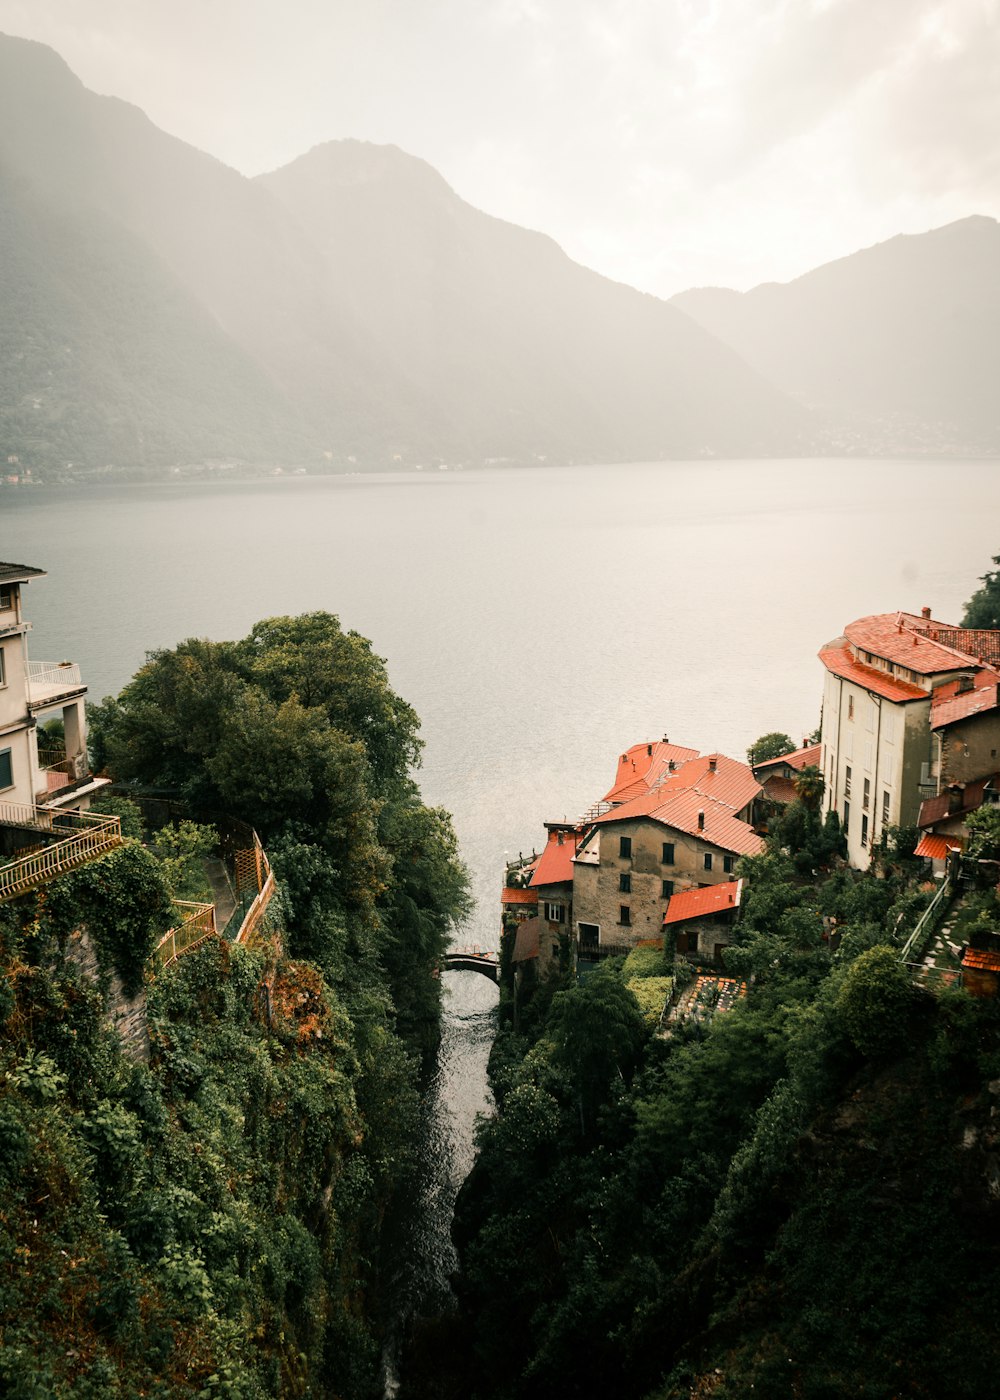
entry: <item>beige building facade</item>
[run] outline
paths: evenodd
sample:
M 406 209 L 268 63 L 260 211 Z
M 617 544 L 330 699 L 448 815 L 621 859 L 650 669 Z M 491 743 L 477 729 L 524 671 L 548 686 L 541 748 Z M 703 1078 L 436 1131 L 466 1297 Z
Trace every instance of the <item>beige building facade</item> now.
M 953 641 L 962 639 L 962 631 L 934 621 L 926 608 L 921 615 L 902 613 L 877 615 L 856 621 L 819 653 L 825 669 L 820 767 L 825 781 L 824 811 L 836 810 L 847 839 L 849 863 L 860 869 L 868 868 L 872 852 L 889 826 L 916 824 L 922 802 L 938 792 L 940 763 L 935 760 L 940 748 L 932 739 L 932 705 L 937 689 L 957 683 L 961 676 L 985 669 L 978 659 L 938 640 L 942 631 Z
M 46 574 L 41 569 L 0 562 L 0 808 L 34 808 L 86 807 L 93 792 L 107 782 L 90 776 L 86 745 L 85 697 L 88 691 L 74 662 L 35 662 L 28 657 L 28 641 L 31 625 L 24 616 L 23 588 Z M 43 726 L 50 720 L 60 720 L 62 733 L 49 741 Z

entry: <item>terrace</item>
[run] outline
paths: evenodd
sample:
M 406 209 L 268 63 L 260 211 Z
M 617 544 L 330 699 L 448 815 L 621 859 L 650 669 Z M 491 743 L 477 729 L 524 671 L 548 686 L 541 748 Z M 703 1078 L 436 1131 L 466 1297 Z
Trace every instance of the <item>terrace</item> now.
M 7 902 L 114 849 L 122 841 L 119 817 L 84 812 L 61 812 L 24 804 L 0 803 L 0 846 L 10 858 L 0 866 L 0 903 Z

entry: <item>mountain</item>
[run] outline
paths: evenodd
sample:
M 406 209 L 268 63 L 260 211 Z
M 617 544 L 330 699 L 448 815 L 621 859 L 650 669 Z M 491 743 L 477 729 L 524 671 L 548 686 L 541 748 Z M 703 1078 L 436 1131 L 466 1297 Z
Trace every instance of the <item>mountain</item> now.
M 996 350 L 1000 321 L 1000 225 L 993 219 L 976 215 L 920 235 L 903 235 L 823 266 L 787 284 L 764 284 L 744 294 L 717 288 L 694 289 L 673 297 L 672 304 L 733 348 L 762 374 L 799 401 L 826 411 L 831 420 L 870 432 L 879 426 L 913 444 L 1000 449 L 1000 405 L 996 392 Z
M 345 140 L 320 146 L 288 166 L 257 180 L 295 217 L 326 259 L 326 286 L 368 328 L 379 362 L 409 379 L 420 402 L 433 406 L 441 440 L 454 452 L 522 458 L 547 454 L 596 461 L 699 453 L 788 450 L 803 420 L 773 388 L 669 306 L 575 264 L 549 238 L 487 215 L 465 204 L 432 168 L 395 148 Z
M 281 170 L 253 181 L 156 128 L 135 106 L 89 92 L 52 50 L 33 42 L 0 36 L 0 226 L 5 316 L 0 347 L 0 447 L 38 465 L 77 460 L 152 469 L 174 462 L 228 456 L 250 461 L 383 465 L 391 461 L 513 459 L 612 460 L 704 454 L 763 454 L 802 450 L 809 415 L 676 308 L 576 266 L 548 239 L 468 207 L 429 166 L 395 149 L 344 141 L 320 147 Z

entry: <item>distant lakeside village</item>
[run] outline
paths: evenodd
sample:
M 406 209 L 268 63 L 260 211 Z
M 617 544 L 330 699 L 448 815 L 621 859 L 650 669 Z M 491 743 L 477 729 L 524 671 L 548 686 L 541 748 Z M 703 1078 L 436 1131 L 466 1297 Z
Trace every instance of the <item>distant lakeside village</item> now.
M 765 854 L 765 838 L 794 801 L 814 810 L 841 840 L 848 865 L 861 872 L 875 866 L 890 836 L 911 836 L 913 857 L 923 860 L 926 878 L 943 887 L 969 839 L 969 815 L 1000 800 L 1000 631 L 965 628 L 937 621 L 926 606 L 918 613 L 885 613 L 858 619 L 818 652 L 824 673 L 821 731 L 797 748 L 757 762 L 752 749 L 747 763 L 717 752 L 705 755 L 664 738 L 635 744 L 620 754 L 610 789 L 577 822 L 547 821 L 541 849 L 506 865 L 501 919 L 517 981 L 542 977 L 553 964 L 569 959 L 583 976 L 606 958 L 646 947 L 673 957 L 676 974 L 662 1010 L 661 1025 L 708 1005 L 724 1010 L 746 992 L 745 984 L 725 976 L 725 953 L 738 926 L 746 887 L 740 860 Z M 962 982 L 973 995 L 995 995 L 1000 977 L 1000 940 L 993 934 L 970 946 L 945 948 L 949 980 Z M 829 920 L 825 935 L 835 944 L 837 930 Z

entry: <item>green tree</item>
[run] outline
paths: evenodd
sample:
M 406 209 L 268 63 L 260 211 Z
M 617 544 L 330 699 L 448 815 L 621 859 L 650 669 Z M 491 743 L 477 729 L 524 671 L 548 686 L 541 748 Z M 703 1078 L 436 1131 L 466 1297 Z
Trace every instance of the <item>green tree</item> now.
M 825 786 L 823 777 L 819 768 L 814 765 L 808 765 L 801 770 L 794 782 L 796 793 L 799 801 L 810 811 L 817 812 L 822 802 Z
M 862 1053 L 872 1058 L 883 1058 L 899 1050 L 906 1043 L 916 996 L 907 971 L 900 963 L 897 951 L 883 944 L 861 953 L 848 969 L 836 999 L 836 1009 L 851 1040 Z
M 962 620 L 962 626 L 979 629 L 1000 629 L 1000 567 L 987 571 L 981 578 L 983 587 L 977 590 L 967 602 Z M 992 564 L 1000 566 L 1000 555 L 993 557 Z
M 555 1044 L 554 1061 L 562 1070 L 575 1093 L 580 1115 L 581 1132 L 584 1136 L 594 1128 L 598 1107 L 608 1100 L 612 1083 L 629 1079 L 645 1037 L 642 1015 L 634 995 L 624 984 L 616 970 L 606 965 L 580 985 L 557 993 L 552 1002 L 550 1030 Z
M 760 736 L 750 747 L 747 751 L 747 758 L 752 767 L 794 751 L 796 746 L 793 740 L 785 733 L 774 731 Z

